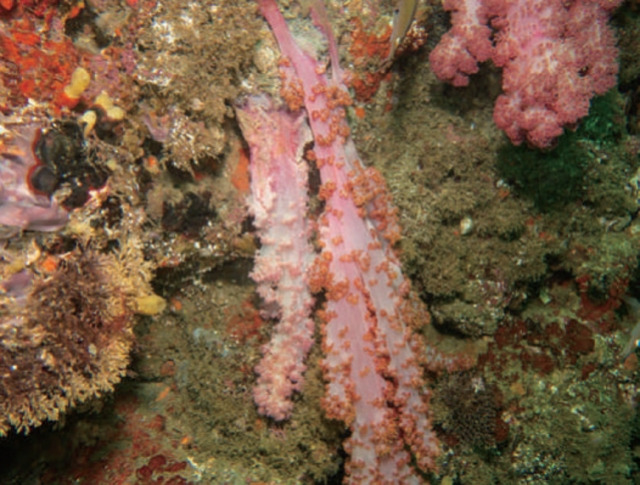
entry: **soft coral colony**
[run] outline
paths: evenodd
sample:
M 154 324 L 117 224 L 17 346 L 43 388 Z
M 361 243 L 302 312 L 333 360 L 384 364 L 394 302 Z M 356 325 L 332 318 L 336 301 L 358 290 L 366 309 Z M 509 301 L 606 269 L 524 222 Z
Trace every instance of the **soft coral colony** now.
M 452 13 L 452 26 L 429 56 L 431 67 L 439 78 L 458 86 L 468 85 L 470 75 L 478 71 L 478 63 L 492 59 L 495 65 L 503 69 L 503 93 L 497 99 L 494 111 L 494 121 L 516 145 L 526 141 L 533 146 L 544 148 L 550 147 L 566 126 L 571 127 L 588 114 L 591 97 L 605 93 L 615 85 L 618 68 L 614 36 L 607 23 L 610 12 L 621 4 L 621 0 L 580 0 L 565 2 L 558 0 L 513 1 L 495 0 L 445 0 L 444 8 Z
M 411 464 L 411 452 L 419 468 L 425 471 L 433 467 L 439 444 L 430 426 L 428 407 L 429 394 L 422 380 L 418 357 L 421 346 L 409 327 L 427 314 L 419 303 L 410 299 L 410 289 L 393 249 L 400 233 L 384 180 L 376 170 L 363 168 L 344 117 L 350 101 L 337 60 L 337 49 L 321 4 L 314 4 L 313 13 L 330 44 L 332 75 L 328 76 L 320 63 L 297 45 L 274 0 L 262 0 L 259 5 L 276 38 L 283 56 L 281 63 L 281 94 L 288 107 L 277 109 L 265 98 L 250 98 L 239 110 L 241 125 L 252 154 L 251 209 L 256 218 L 262 244 L 253 275 L 269 304 L 276 303 L 280 321 L 257 370 L 260 375 L 254 395 L 261 412 L 278 420 L 290 417 L 292 392 L 302 387 L 305 358 L 312 341 L 313 326 L 309 319 L 311 292 L 324 291 L 327 300 L 321 311 L 324 358 L 322 364 L 327 383 L 323 406 L 328 416 L 345 422 L 352 432 L 344 447 L 351 456 L 346 468 L 351 483 L 407 483 L 421 480 Z M 306 241 L 310 230 L 305 227 L 307 178 L 303 154 L 311 134 L 315 145 L 304 154 L 318 166 L 322 184 L 318 192 L 325 205 L 318 225 L 320 254 L 315 257 Z

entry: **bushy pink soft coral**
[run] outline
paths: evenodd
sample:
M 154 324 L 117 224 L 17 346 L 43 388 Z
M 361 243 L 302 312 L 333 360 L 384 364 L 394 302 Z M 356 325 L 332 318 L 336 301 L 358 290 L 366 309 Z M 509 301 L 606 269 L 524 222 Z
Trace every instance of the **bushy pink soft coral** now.
M 571 126 L 588 114 L 590 100 L 594 94 L 602 94 L 615 85 L 617 70 L 615 39 L 607 24 L 610 12 L 620 4 L 622 0 L 445 0 L 444 8 L 452 12 L 452 27 L 430 55 L 431 66 L 438 77 L 457 86 L 467 85 L 469 75 L 478 71 L 477 63 L 491 58 L 496 65 L 503 68 L 503 94 L 497 98 L 494 113 L 494 120 L 516 145 L 525 141 L 540 148 L 549 147 L 562 132 L 565 126 Z M 494 47 L 489 43 L 494 35 Z
M 438 45 L 430 54 L 431 67 L 440 79 L 449 82 L 455 86 L 466 86 L 469 82 L 469 75 L 478 72 L 478 63 L 488 60 L 492 56 L 491 31 L 488 25 L 488 19 L 485 7 L 482 0 L 444 0 L 443 8 L 451 13 L 452 28 L 444 34 Z

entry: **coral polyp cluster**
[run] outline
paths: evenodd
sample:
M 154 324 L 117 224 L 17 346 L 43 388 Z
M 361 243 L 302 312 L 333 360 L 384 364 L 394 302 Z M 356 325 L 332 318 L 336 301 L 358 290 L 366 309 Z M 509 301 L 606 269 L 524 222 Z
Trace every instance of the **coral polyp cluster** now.
M 123 265 L 123 255 L 105 254 L 89 249 L 76 249 L 59 257 L 47 255 L 42 263 L 32 268 L 25 268 L 9 276 L 1 283 L 4 294 L 0 302 L 0 434 L 6 434 L 10 426 L 19 431 L 27 431 L 47 420 L 56 420 L 73 405 L 111 390 L 124 374 L 129 361 L 129 354 L 133 341 L 133 316 L 139 296 L 148 285 L 141 278 L 129 275 Z

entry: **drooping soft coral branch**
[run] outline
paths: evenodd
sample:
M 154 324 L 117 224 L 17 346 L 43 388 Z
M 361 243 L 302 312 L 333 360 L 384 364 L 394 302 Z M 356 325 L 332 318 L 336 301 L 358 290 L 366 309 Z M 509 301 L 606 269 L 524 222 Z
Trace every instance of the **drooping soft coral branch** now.
M 411 450 L 419 467 L 425 470 L 434 466 L 434 459 L 438 452 L 438 441 L 430 427 L 428 411 L 428 394 L 424 387 L 416 351 L 418 342 L 409 327 L 419 316 L 420 306 L 408 300 L 409 286 L 392 247 L 399 237 L 396 214 L 381 175 L 373 169 L 365 169 L 360 161 L 345 120 L 345 107 L 350 104 L 350 99 L 339 75 L 328 78 L 322 65 L 298 46 L 274 0 L 260 0 L 259 5 L 277 40 L 283 56 L 282 97 L 293 111 L 305 108 L 315 144 L 308 156 L 315 158 L 321 177 L 320 197 L 325 201 L 325 209 L 319 221 L 319 240 L 322 250 L 313 267 L 310 283 L 315 291 L 324 291 L 327 300 L 321 313 L 323 320 L 323 368 L 327 384 L 323 405 L 329 417 L 343 420 L 351 428 L 351 435 L 344 447 L 352 457 L 346 467 L 352 483 L 400 483 L 421 481 L 410 465 L 411 457 L 404 446 Z
M 309 242 L 310 226 L 306 218 L 308 197 L 307 193 L 308 167 L 301 157 L 305 144 L 311 141 L 311 134 L 302 113 L 293 114 L 274 107 L 267 97 L 252 97 L 236 110 L 243 134 L 251 149 L 250 175 L 251 179 L 251 194 L 249 205 L 261 243 L 251 275 L 258 285 L 258 291 L 264 302 L 266 316 L 276 318 L 278 322 L 271 340 L 263 349 L 264 356 L 256 369 L 259 377 L 253 393 L 260 412 L 278 420 L 289 418 L 293 406 L 291 394 L 302 389 L 305 366 L 304 361 L 313 342 L 314 325 L 310 315 L 313 302 L 308 283 L 308 273 L 313 257 L 313 250 Z

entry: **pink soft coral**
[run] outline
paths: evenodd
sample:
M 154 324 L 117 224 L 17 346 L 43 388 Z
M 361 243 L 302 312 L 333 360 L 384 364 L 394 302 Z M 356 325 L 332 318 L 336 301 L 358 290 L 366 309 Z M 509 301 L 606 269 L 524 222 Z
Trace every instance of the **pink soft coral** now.
M 494 120 L 516 145 L 524 141 L 541 148 L 549 147 L 562 132 L 565 126 L 571 126 L 588 113 L 591 96 L 602 94 L 615 85 L 617 70 L 615 39 L 607 24 L 609 13 L 620 4 L 622 0 L 511 0 L 447 0 L 444 4 L 445 8 L 452 11 L 452 27 L 431 54 L 430 61 L 436 76 L 457 86 L 467 85 L 469 75 L 478 71 L 477 63 L 491 58 L 496 65 L 503 68 L 503 94 L 497 98 L 494 113 Z M 490 35 L 494 35 L 495 46 L 489 45 Z

